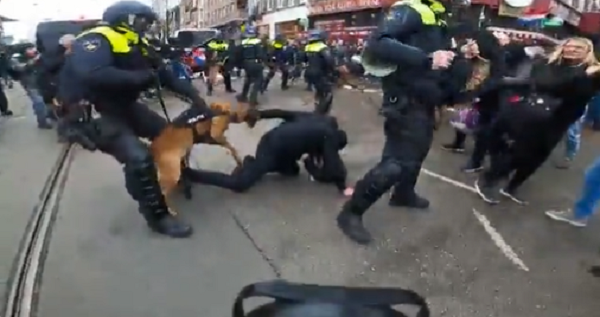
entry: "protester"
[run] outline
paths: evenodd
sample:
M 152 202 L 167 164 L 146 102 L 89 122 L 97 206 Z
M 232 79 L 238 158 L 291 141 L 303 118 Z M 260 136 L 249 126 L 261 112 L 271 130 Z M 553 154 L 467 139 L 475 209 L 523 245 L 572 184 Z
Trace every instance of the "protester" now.
M 580 197 L 575 203 L 573 209 L 559 210 L 551 210 L 544 213 L 551 219 L 567 223 L 576 227 L 583 227 L 587 226 L 588 220 L 594 213 L 600 199 L 600 158 L 599 156 L 593 164 L 588 168 L 585 174 L 584 182 Z
M 52 129 L 52 125 L 48 121 L 48 111 L 42 95 L 39 89 L 38 84 L 39 63 L 38 63 L 40 56 L 35 47 L 32 46 L 25 49 L 23 53 L 18 55 L 12 68 L 18 73 L 18 78 L 20 83 L 25 90 L 32 103 L 33 110 L 37 119 L 37 126 L 41 129 Z

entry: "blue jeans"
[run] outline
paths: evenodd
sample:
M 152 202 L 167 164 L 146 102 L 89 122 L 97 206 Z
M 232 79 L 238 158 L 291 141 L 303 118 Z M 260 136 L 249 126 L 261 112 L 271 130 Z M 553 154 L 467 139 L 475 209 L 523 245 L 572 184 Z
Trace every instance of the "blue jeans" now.
M 598 157 L 586 171 L 581 195 L 579 199 L 575 204 L 574 215 L 577 219 L 587 218 L 593 214 L 600 200 L 600 157 Z
M 586 121 L 592 123 L 594 127 L 600 127 L 600 95 L 596 95 L 589 103 L 586 117 Z
M 571 125 L 567 131 L 567 134 L 565 140 L 565 148 L 566 152 L 565 155 L 566 159 L 573 160 L 580 148 L 581 140 L 581 135 L 586 115 L 583 116 Z
M 38 124 L 45 123 L 47 119 L 47 114 L 48 110 L 42 96 L 38 90 L 34 88 L 25 88 L 26 93 L 31 101 L 34 113 L 36 116 Z
M 172 69 L 176 76 L 180 79 L 184 79 L 188 81 L 192 80 L 191 79 L 189 75 L 185 65 L 181 62 L 176 60 L 172 60 L 171 63 Z

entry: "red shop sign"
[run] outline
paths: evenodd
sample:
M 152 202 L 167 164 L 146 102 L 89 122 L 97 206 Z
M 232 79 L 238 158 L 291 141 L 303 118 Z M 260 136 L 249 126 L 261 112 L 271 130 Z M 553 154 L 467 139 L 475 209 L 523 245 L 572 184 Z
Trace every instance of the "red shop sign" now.
M 370 8 L 378 8 L 382 6 L 382 0 L 318 0 L 314 1 L 310 1 L 309 10 L 309 14 L 312 15 L 328 14 L 335 13 L 353 11 Z

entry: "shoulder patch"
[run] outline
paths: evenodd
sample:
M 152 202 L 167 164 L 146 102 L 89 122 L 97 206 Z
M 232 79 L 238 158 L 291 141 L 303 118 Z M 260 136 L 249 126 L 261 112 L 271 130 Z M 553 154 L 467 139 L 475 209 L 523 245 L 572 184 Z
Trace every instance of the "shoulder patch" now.
M 101 45 L 101 41 L 98 39 L 87 39 L 89 40 L 85 40 L 82 42 L 82 46 L 85 51 L 92 52 L 96 51 L 100 46 Z

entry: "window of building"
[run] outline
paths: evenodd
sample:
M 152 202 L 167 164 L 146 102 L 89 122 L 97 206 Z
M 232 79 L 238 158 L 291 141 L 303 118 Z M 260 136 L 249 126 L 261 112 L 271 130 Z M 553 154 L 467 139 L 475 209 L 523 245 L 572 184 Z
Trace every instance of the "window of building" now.
M 278 9 L 283 7 L 283 4 L 284 0 L 277 0 L 277 7 Z
M 268 13 L 269 12 L 275 9 L 276 1 L 277 0 L 268 0 L 267 9 Z

